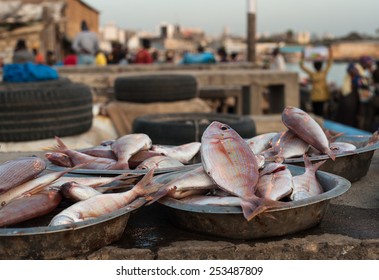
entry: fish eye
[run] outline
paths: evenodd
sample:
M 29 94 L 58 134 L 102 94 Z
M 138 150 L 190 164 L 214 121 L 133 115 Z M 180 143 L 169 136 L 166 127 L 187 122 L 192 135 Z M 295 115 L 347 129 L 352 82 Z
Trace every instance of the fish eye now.
M 230 128 L 226 126 L 222 126 L 221 129 L 221 130 L 225 130 L 224 131 L 229 129 Z

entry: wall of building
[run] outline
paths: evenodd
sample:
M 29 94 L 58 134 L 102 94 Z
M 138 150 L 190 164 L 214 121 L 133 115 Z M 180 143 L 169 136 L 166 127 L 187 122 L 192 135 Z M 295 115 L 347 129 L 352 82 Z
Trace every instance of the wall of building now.
M 368 55 L 378 59 L 379 57 L 379 41 L 357 41 L 355 42 L 341 42 L 333 44 L 333 55 L 335 59 L 344 60 L 354 60 L 358 59 L 361 55 Z
M 66 23 L 66 34 L 69 39 L 73 39 L 77 33 L 81 31 L 81 21 L 86 20 L 90 30 L 99 33 L 99 13 L 82 2 L 78 0 L 67 0 L 67 6 L 65 11 Z

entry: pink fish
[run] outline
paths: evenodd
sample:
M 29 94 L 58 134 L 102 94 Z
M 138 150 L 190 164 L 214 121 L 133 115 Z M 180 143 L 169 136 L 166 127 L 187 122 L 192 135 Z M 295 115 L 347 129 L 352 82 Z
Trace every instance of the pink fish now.
M 292 175 L 290 171 L 286 168 L 260 177 L 257 187 L 257 192 L 258 196 L 266 198 L 273 200 L 279 200 L 291 194 L 293 188 Z
M 284 161 L 285 159 L 297 156 L 301 156 L 306 153 L 309 147 L 309 144 L 300 138 L 295 134 L 289 130 L 288 130 L 282 134 L 278 141 L 277 141 L 273 147 L 274 151 L 274 152 L 278 153 L 274 156 L 275 161 L 280 163 Z
M 59 191 L 55 189 L 51 189 L 47 188 L 35 194 L 29 196 L 25 196 L 14 200 L 0 209 L 0 227 L 13 225 L 18 223 L 42 216 L 49 213 L 55 209 L 59 204 L 61 202 L 62 196 Z
M 258 166 L 255 155 L 243 138 L 229 126 L 220 122 L 214 121 L 207 128 L 204 132 L 202 138 L 201 154 L 203 166 L 206 172 L 215 182 L 219 187 L 229 193 L 239 197 L 247 203 L 241 205 L 245 218 L 249 220 L 268 209 L 282 206 L 280 203 L 262 198 L 256 196 L 257 185 L 259 178 Z
M 69 167 L 67 168 L 73 167 L 73 164 L 70 158 L 67 154 L 58 152 L 53 152 L 51 153 L 45 153 L 45 157 L 52 163 L 58 166 L 65 167 Z
M 286 127 L 294 133 L 300 138 L 321 152 L 328 155 L 333 160 L 335 160 L 335 155 L 329 147 L 329 142 L 325 133 L 318 123 L 304 111 L 298 108 L 290 106 L 287 106 L 284 110 L 282 114 L 282 121 Z
M 74 166 L 81 164 L 83 165 L 83 168 L 101 170 L 118 169 L 118 166 L 116 165 L 117 161 L 107 158 L 101 158 L 88 155 L 68 148 L 59 137 L 55 137 L 56 140 L 58 144 L 57 145 L 54 149 L 54 152 L 58 152 L 63 153 L 69 156 Z
M 201 144 L 200 142 L 192 142 L 190 143 L 189 143 L 177 146 L 170 147 L 161 145 L 153 145 L 151 149 L 152 151 L 160 153 L 163 155 L 168 156 L 174 158 L 178 160 L 182 163 L 184 164 L 188 164 L 200 150 Z
M 14 160 L 10 160 L 0 165 L 0 194 L 4 193 L 13 188 L 34 178 L 42 172 L 46 167 L 46 162 L 42 159 L 38 157 L 22 157 Z

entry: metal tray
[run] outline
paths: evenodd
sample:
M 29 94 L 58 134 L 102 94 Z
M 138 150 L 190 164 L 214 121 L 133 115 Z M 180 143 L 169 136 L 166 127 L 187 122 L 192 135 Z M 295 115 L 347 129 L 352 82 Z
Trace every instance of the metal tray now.
M 358 148 L 356 150 L 337 155 L 335 162 L 326 155 L 314 156 L 310 157 L 310 159 L 313 163 L 324 160 L 328 160 L 318 169 L 320 170 L 344 177 L 351 182 L 357 181 L 366 175 L 369 169 L 374 152 L 379 148 L 379 142 L 376 143 L 368 147 L 365 147 L 370 137 L 371 136 L 349 135 L 337 137 L 337 141 L 341 141 L 353 144 Z M 300 166 L 304 166 L 304 162 L 303 158 L 292 158 L 284 160 L 284 163 Z
M 166 197 L 158 201 L 167 209 L 170 221 L 176 226 L 183 229 L 210 235 L 232 239 L 238 239 L 247 240 L 268 237 L 282 236 L 287 234 L 294 233 L 310 228 L 320 223 L 326 212 L 330 200 L 345 193 L 350 187 L 351 183 L 346 179 L 336 175 L 324 172 L 318 171 L 317 177 L 325 192 L 317 196 L 302 200 L 293 202 L 288 202 L 288 206 L 272 210 L 267 211 L 270 215 L 263 213 L 259 215 L 249 222 L 244 218 L 240 207 L 212 206 L 208 205 L 202 206 L 187 204 L 175 199 Z M 296 175 L 304 173 L 304 168 L 295 166 L 287 165 L 292 174 Z
M 65 225 L 55 226 L 47 226 L 51 219 L 57 212 L 22 223 L 19 228 L 0 228 L 0 259 L 62 259 L 72 257 L 97 250 L 121 238 L 128 222 L 131 212 L 140 206 L 144 204 L 144 201 L 135 200 L 133 208 L 127 206 L 111 213 L 94 219 L 76 223 L 74 227 Z

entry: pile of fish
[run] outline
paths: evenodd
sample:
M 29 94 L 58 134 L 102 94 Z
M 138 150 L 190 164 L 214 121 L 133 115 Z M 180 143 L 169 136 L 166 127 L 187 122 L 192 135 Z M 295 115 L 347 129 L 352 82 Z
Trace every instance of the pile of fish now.
M 46 158 L 52 163 L 59 166 L 70 168 L 82 164 L 84 169 L 107 170 L 125 170 L 134 169 L 139 170 L 143 169 L 179 167 L 189 163 L 200 150 L 201 143 L 195 142 L 173 147 L 161 145 L 153 145 L 151 140 L 148 135 L 141 133 L 135 133 L 122 136 L 116 140 L 105 141 L 98 146 L 85 149 L 79 151 L 73 150 L 68 148 L 59 137 L 55 138 L 57 142 L 57 146 L 53 148 L 49 148 L 50 152 L 46 153 Z
M 169 147 L 152 144 L 151 140 L 146 134 L 130 134 L 113 141 L 107 141 L 96 147 L 80 151 L 71 150 L 56 136 L 57 146 L 50 152 L 45 154 L 49 161 L 68 168 L 59 172 L 44 172 L 46 168 L 46 160 L 36 157 L 30 157 L 13 160 L 0 165 L 0 227 L 9 226 L 50 213 L 64 200 L 71 201 L 70 205 L 55 215 L 49 222 L 49 226 L 64 225 L 74 225 L 78 222 L 96 218 L 124 207 L 133 209 L 153 203 L 166 196 L 172 197 L 189 204 L 202 205 L 240 206 L 246 220 L 250 220 L 269 209 L 273 209 L 287 206 L 288 201 L 297 201 L 321 194 L 323 190 L 317 179 L 316 172 L 325 161 L 312 164 L 307 154 L 310 150 L 329 155 L 334 161 L 336 154 L 336 142 L 330 143 L 326 135 L 321 128 L 308 114 L 294 107 L 287 107 L 283 112 L 282 119 L 288 130 L 284 132 L 261 135 L 249 140 L 244 139 L 228 125 L 216 121 L 210 124 L 202 135 L 201 143 L 196 142 L 178 146 Z M 65 175 L 79 168 L 128 170 L 124 174 L 114 177 L 75 177 Z M 155 175 L 155 169 L 167 167 L 164 161 L 176 161 L 183 165 L 189 163 L 198 152 L 201 156 L 201 165 L 191 165 L 178 171 Z M 305 164 L 305 172 L 294 177 L 282 160 L 292 156 L 302 156 Z M 144 176 L 130 172 L 130 168 L 147 169 Z M 368 146 L 378 141 L 377 132 L 370 140 Z M 149 159 L 155 159 L 150 164 Z M 271 157 L 275 161 L 268 161 Z

